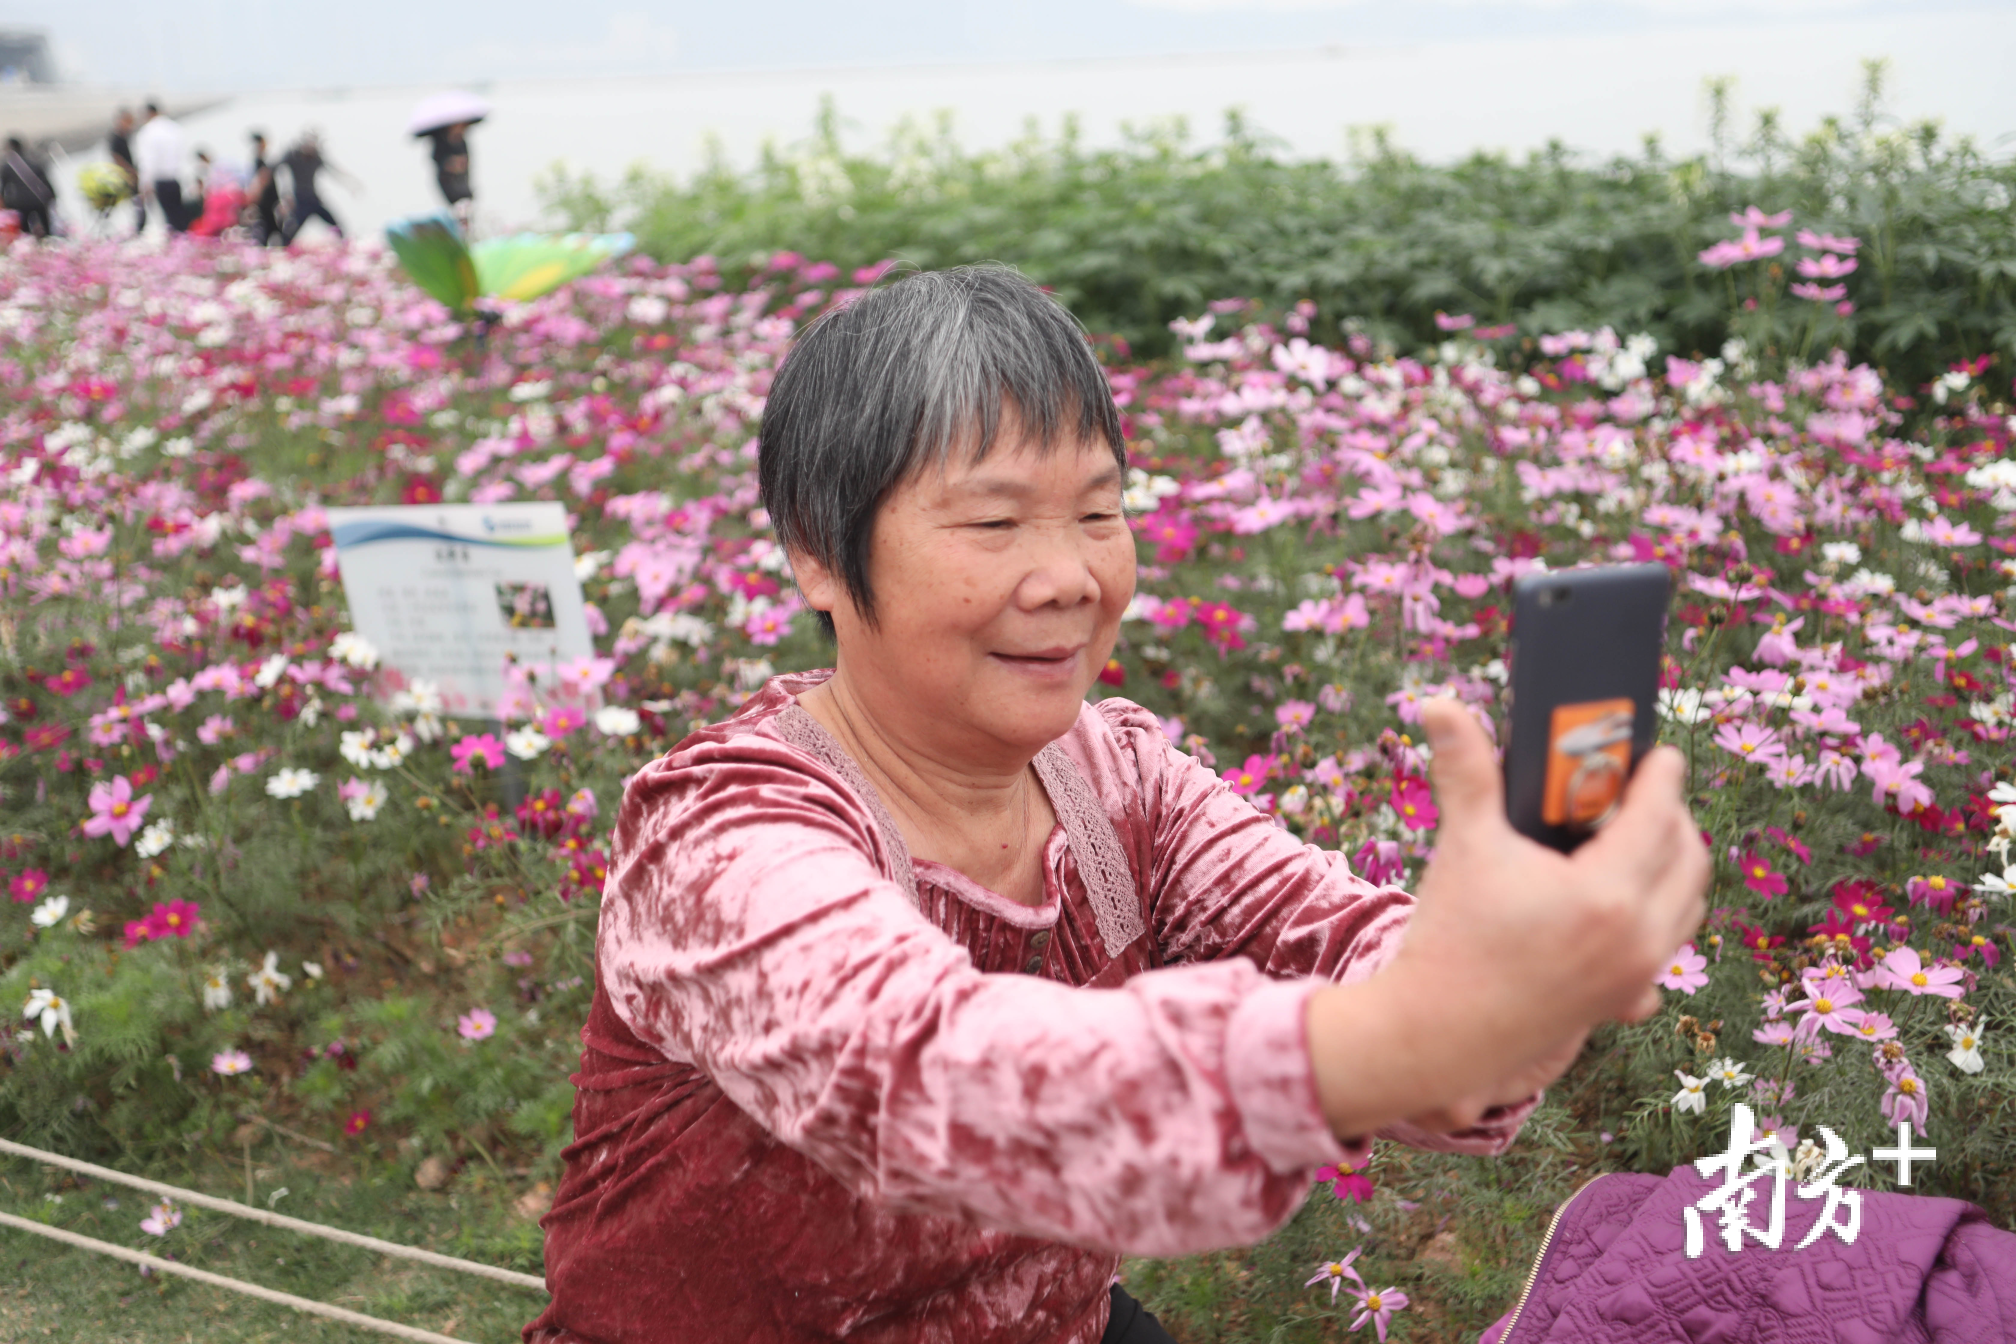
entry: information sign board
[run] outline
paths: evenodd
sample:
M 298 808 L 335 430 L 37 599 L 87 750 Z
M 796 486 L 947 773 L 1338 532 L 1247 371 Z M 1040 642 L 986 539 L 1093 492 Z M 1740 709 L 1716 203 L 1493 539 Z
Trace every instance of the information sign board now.
M 594 655 L 562 503 L 554 502 L 329 508 L 327 512 L 354 630 L 377 649 L 393 688 L 421 679 L 434 683 L 450 717 L 495 718 L 507 687 L 506 662 L 553 665 Z

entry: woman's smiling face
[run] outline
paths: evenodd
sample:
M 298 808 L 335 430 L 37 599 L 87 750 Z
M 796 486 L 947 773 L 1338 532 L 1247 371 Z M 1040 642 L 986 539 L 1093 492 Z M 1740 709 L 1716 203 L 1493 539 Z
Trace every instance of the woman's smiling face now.
M 1122 512 L 1121 472 L 1105 443 L 1065 441 L 1044 452 L 1026 439 L 1009 419 L 988 456 L 976 463 L 956 451 L 942 467 L 927 468 L 891 491 L 876 517 L 867 567 L 878 620 L 868 624 L 833 575 L 804 556 L 793 556 L 800 584 L 812 606 L 833 614 L 841 669 L 853 694 L 885 721 L 891 714 L 941 740 L 1030 754 L 1070 730 L 1084 696 L 1107 662 L 1135 584 L 1135 544 Z

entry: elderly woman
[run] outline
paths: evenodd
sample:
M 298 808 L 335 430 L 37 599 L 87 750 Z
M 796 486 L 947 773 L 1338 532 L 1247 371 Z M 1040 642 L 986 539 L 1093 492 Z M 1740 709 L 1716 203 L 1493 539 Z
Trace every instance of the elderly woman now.
M 565 1178 L 545 1226 L 550 1306 L 525 1332 L 534 1343 L 695 1340 L 1071 1344 L 1168 1338 L 1113 1281 L 1121 1254 L 1173 1255 L 1259 1241 L 1293 1215 L 1321 1165 L 1363 1160 L 1369 1135 L 1482 1154 L 1499 1151 L 1596 1021 L 1650 1012 L 1656 969 L 1699 920 L 1707 869 L 1670 750 L 1647 759 L 1614 823 L 1570 859 L 1518 838 L 1504 822 L 1490 741 L 1459 706 L 1438 703 L 1426 715 L 1444 827 L 1417 899 L 1354 877 L 1339 854 L 1302 845 L 1166 740 L 1154 716 L 1121 698 L 1085 703 L 1135 588 L 1135 548 L 1121 505 L 1125 444 L 1106 380 L 1069 314 L 1010 270 L 978 268 L 910 276 L 818 321 L 780 369 L 764 415 L 762 494 L 805 598 L 837 638 L 833 670 L 776 677 L 731 719 L 695 734 L 632 779 L 619 816 Z

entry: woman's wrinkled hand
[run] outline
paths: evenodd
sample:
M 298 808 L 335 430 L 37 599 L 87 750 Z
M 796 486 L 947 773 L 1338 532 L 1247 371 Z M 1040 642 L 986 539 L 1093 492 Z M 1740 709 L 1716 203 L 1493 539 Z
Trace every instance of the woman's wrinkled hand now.
M 1395 959 L 1369 980 L 1312 994 L 1309 1013 L 1311 1052 L 1326 1113 L 1339 1134 L 1362 1134 L 1398 1118 L 1442 1129 L 1465 1127 L 1486 1109 L 1528 1096 L 1567 1069 L 1591 1026 L 1607 1020 L 1640 1020 L 1658 1009 L 1657 971 L 1702 920 L 1710 868 L 1708 853 L 1681 796 L 1685 762 L 1672 747 L 1657 748 L 1642 761 L 1613 820 L 1572 855 L 1564 855 L 1515 833 L 1505 815 L 1500 767 L 1486 733 L 1460 704 L 1442 699 L 1424 707 L 1423 723 L 1434 752 L 1431 771 L 1441 815 L 1436 851 L 1417 888 L 1418 904 Z

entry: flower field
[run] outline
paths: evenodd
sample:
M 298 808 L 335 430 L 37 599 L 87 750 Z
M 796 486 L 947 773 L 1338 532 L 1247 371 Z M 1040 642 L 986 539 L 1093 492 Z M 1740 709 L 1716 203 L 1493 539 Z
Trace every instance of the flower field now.
M 269 253 L 193 244 L 162 251 L 20 246 L 0 268 L 0 886 L 0 1134 L 136 1167 L 236 1151 L 253 1123 L 307 1137 L 339 1168 L 537 1200 L 565 1142 L 610 814 L 631 771 L 780 672 L 828 660 L 755 498 L 755 447 L 768 380 L 801 324 L 873 277 L 783 254 L 749 268 L 631 261 L 505 313 L 481 339 L 411 287 L 377 249 Z M 1175 325 L 1182 356 L 1145 366 L 1102 344 L 1129 436 L 1141 589 L 1101 689 L 1152 706 L 1170 734 L 1285 826 L 1383 880 L 1417 876 L 1436 834 L 1417 707 L 1448 693 L 1490 718 L 1503 688 L 1508 584 L 1531 570 L 1613 560 L 1662 560 L 1676 573 L 1661 732 L 1688 753 L 1695 809 L 1717 859 L 1711 918 L 1669 968 L 1659 1018 L 1601 1034 L 1504 1164 L 1383 1151 L 1370 1172 L 1344 1172 L 1270 1248 L 1139 1271 L 1142 1295 L 1198 1338 L 1341 1337 L 1355 1317 L 1405 1339 L 1457 1338 L 1503 1310 L 1519 1278 L 1552 1182 L 1611 1168 L 1658 1170 L 1719 1149 L 1738 1101 L 1807 1163 L 1824 1124 L 1862 1152 L 1908 1118 L 1941 1152 L 1917 1185 L 2016 1218 L 2016 982 L 2011 973 L 2016 816 L 2016 472 L 2005 370 L 1979 360 L 1912 387 L 1838 357 L 1798 364 L 1768 341 L 1796 309 L 1824 336 L 1858 245 L 1754 208 L 1695 264 L 1758 335 L 1703 358 L 1625 331 L 1522 331 L 1443 314 L 1440 346 L 1405 357 L 1354 334 L 1337 349 L 1312 342 L 1313 304 L 1275 312 L 1229 297 Z M 388 692 L 376 651 L 350 630 L 324 510 L 336 504 L 563 500 L 598 653 L 559 667 L 516 667 L 505 722 L 455 721 L 424 681 Z M 191 1235 L 158 1209 L 117 1236 L 159 1247 Z M 1384 1310 L 1336 1296 L 1352 1247 Z

